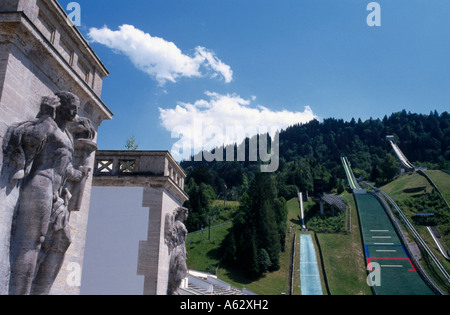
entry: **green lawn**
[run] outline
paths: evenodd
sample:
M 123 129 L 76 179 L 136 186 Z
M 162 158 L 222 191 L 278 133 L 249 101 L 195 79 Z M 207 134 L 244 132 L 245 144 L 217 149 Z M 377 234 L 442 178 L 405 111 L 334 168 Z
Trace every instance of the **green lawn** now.
M 352 194 L 345 193 L 343 196 L 350 208 L 351 222 L 351 233 L 347 234 L 318 234 L 319 241 L 322 251 L 326 273 L 330 289 L 331 295 L 368 295 L 373 294 L 366 282 L 367 272 L 365 268 L 365 264 L 357 211 Z
M 439 189 L 447 203 L 450 204 L 450 174 L 437 170 L 429 170 L 425 173 L 429 176 Z
M 286 241 L 286 251 L 280 255 L 280 270 L 266 274 L 258 280 L 252 281 L 236 270 L 231 267 L 220 265 L 220 259 L 218 251 L 220 244 L 227 234 L 227 230 L 231 227 L 232 223 L 211 229 L 211 240 L 208 240 L 208 229 L 197 233 L 189 234 L 187 239 L 188 265 L 190 269 L 209 272 L 216 275 L 221 279 L 240 289 L 244 287 L 259 294 L 270 295 L 284 294 L 288 292 L 289 279 L 289 268 L 291 241 L 295 231 L 297 231 L 297 239 L 295 248 L 294 277 L 293 293 L 298 296 L 301 292 L 299 287 L 300 283 L 298 274 L 299 264 L 299 258 L 298 233 L 302 227 L 299 218 L 299 205 L 296 197 L 287 202 L 288 212 L 288 235 Z M 318 234 L 327 277 L 329 283 L 331 294 L 342 295 L 371 294 L 370 288 L 366 284 L 366 273 L 362 249 L 360 232 L 355 205 L 351 194 L 345 194 L 344 197 L 350 205 L 352 230 L 350 234 Z M 304 203 L 306 213 L 315 203 L 311 201 Z M 320 263 L 320 272 L 324 273 Z
M 228 233 L 228 230 L 231 226 L 231 221 L 230 223 L 217 227 L 211 229 L 211 238 L 209 241 L 209 232 L 207 227 L 203 232 L 188 234 L 186 242 L 188 268 L 193 270 L 204 271 L 213 274 L 215 274 L 220 262 L 220 258 L 218 253 L 218 249 L 222 241 Z
M 290 238 L 294 233 L 289 233 L 286 242 L 286 252 L 280 254 L 280 263 L 281 267 L 278 271 L 267 273 L 257 280 L 253 281 L 246 278 L 243 274 L 229 266 L 220 265 L 219 247 L 222 241 L 226 236 L 231 225 L 231 223 L 211 229 L 211 240 L 208 239 L 208 230 L 207 228 L 202 232 L 193 233 L 188 235 L 186 245 L 188 256 L 188 268 L 195 270 L 202 271 L 217 275 L 219 279 L 227 282 L 240 289 L 244 287 L 261 295 L 279 295 L 288 291 L 288 281 L 290 253 Z
M 280 254 L 280 270 L 264 274 L 260 279 L 252 281 L 248 279 L 240 272 L 229 268 L 219 268 L 217 276 L 218 275 L 219 279 L 227 282 L 240 289 L 244 287 L 260 295 L 274 295 L 287 294 L 288 290 L 289 260 L 289 254 L 288 245 L 286 252 Z
M 395 180 L 380 188 L 383 191 L 396 200 L 402 200 L 408 198 L 426 193 L 432 193 L 433 188 L 426 178 L 415 172 L 411 174 L 405 174 L 399 177 Z

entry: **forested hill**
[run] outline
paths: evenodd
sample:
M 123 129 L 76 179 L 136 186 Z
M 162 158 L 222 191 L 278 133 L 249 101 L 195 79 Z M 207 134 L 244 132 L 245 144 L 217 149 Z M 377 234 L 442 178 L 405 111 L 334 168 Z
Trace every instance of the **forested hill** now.
M 428 115 L 413 114 L 403 111 L 381 119 L 371 119 L 364 121 L 351 119 L 350 123 L 331 118 L 326 119 L 321 123 L 314 121 L 304 125 L 298 125 L 290 127 L 281 134 L 280 154 L 288 161 L 294 160 L 298 156 L 312 158 L 324 163 L 332 161 L 339 162 L 339 155 L 347 155 L 351 161 L 360 168 L 368 171 L 375 165 L 379 165 L 381 161 L 390 150 L 390 146 L 385 142 L 386 135 L 394 135 L 397 143 L 410 161 L 437 163 L 450 159 L 450 116 L 446 111 L 440 115 L 436 112 L 432 112 Z
M 435 111 L 427 115 L 411 113 L 404 110 L 381 119 L 356 120 L 346 121 L 341 119 L 327 118 L 321 122 L 314 120 L 306 124 L 294 125 L 280 132 L 280 166 L 275 175 L 279 185 L 279 193 L 287 198 L 297 190 L 311 190 L 314 178 L 322 178 L 328 190 L 344 185 L 345 176 L 340 163 L 340 156 L 347 155 L 357 176 L 362 175 L 367 179 L 382 181 L 390 180 L 392 170 L 397 166 L 397 161 L 391 154 L 391 148 L 386 140 L 386 135 L 394 135 L 396 142 L 407 157 L 414 164 L 427 166 L 431 168 L 448 169 L 450 165 L 450 115 L 447 111 L 440 114 Z M 217 194 L 222 194 L 226 184 L 228 197 L 236 200 L 260 169 L 256 162 L 204 162 L 184 161 L 180 164 L 188 172 L 188 179 L 193 178 L 197 184 L 204 183 L 212 186 Z

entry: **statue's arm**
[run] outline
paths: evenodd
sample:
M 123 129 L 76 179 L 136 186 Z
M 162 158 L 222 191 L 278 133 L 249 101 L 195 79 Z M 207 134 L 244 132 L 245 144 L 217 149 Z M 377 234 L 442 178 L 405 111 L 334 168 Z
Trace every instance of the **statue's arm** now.
M 13 168 L 11 179 L 17 180 L 26 177 L 34 159 L 34 156 L 40 152 L 47 138 L 46 133 L 46 127 L 39 126 L 36 122 L 29 121 L 10 127 L 6 137 L 7 141 L 4 146 L 3 150 L 8 159 L 10 164 Z
M 67 176 L 69 181 L 75 182 L 79 182 L 85 177 L 87 177 L 91 169 L 88 167 L 81 166 L 79 169 L 75 169 L 72 164 L 69 164 L 68 168 L 67 169 Z

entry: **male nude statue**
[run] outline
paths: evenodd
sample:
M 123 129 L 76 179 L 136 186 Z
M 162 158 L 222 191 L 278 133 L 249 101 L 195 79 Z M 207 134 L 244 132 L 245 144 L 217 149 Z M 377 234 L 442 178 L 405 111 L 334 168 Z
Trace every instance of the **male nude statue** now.
M 61 92 L 52 97 L 44 98 L 41 107 L 37 120 L 23 123 L 18 125 L 10 132 L 7 153 L 15 168 L 11 180 L 22 180 L 20 196 L 14 217 L 11 235 L 11 245 L 10 260 L 11 264 L 10 289 L 10 294 L 16 295 L 39 294 L 48 294 L 62 265 L 65 253 L 71 242 L 68 223 L 69 217 L 67 206 L 71 197 L 66 185 L 67 181 L 80 182 L 89 171 L 83 168 L 75 169 L 72 164 L 73 152 L 73 141 L 66 129 L 68 124 L 76 119 L 80 102 L 77 96 L 68 92 Z
M 168 245 L 170 258 L 169 263 L 169 274 L 167 295 L 179 295 L 179 288 L 183 280 L 187 274 L 187 266 L 186 261 L 187 257 L 185 244 L 187 235 L 188 232 L 184 223 L 188 217 L 188 209 L 181 207 L 175 209 L 173 214 L 166 214 L 165 223 L 165 243 Z

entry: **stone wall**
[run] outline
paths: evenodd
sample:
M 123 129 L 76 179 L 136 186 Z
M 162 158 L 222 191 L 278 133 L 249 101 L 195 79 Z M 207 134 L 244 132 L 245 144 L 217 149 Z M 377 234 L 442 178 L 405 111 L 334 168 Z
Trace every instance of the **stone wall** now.
M 8 127 L 15 123 L 34 119 L 39 110 L 39 105 L 43 96 L 47 96 L 59 91 L 69 91 L 80 97 L 81 105 L 79 115 L 89 118 L 94 124 L 97 131 L 102 121 L 112 119 L 112 113 L 101 100 L 102 79 L 108 75 L 107 70 L 78 31 L 66 22 L 67 16 L 56 0 L 1 0 L 0 5 L 0 146 L 3 147 L 3 140 Z M 0 179 L 0 194 L 0 294 L 7 294 L 7 282 L 9 270 L 8 252 L 11 221 L 18 195 L 17 189 L 6 189 L 5 184 L 5 176 Z M 78 213 L 72 213 L 70 224 L 72 232 L 73 242 L 66 256 L 68 262 L 76 263 L 82 267 L 92 176 L 87 181 L 82 210 Z M 79 286 L 67 286 L 67 278 L 72 271 L 64 266 L 52 292 L 56 294 L 79 294 Z M 2 154 L 0 155 L 0 170 L 3 166 Z M 93 167 L 94 153 L 90 160 Z
M 149 207 L 149 220 L 147 240 L 139 243 L 139 257 L 137 274 L 145 276 L 144 288 L 143 295 L 166 295 L 169 275 L 169 254 L 168 247 L 165 243 L 164 227 L 166 214 L 172 214 L 175 209 L 182 206 L 182 203 L 175 199 L 168 191 L 163 188 L 156 188 L 149 187 L 144 188 L 143 199 L 143 207 Z
M 144 295 L 167 295 L 169 275 L 169 248 L 165 241 L 165 219 L 167 214 L 173 214 L 174 210 L 183 206 L 184 202 L 188 200 L 188 196 L 184 191 L 184 181 L 186 174 L 167 151 L 97 151 L 93 186 L 143 187 L 143 193 L 142 206 L 149 209 L 149 217 L 147 239 L 139 242 L 139 248 L 137 274 L 145 277 L 143 291 Z M 130 165 L 130 161 L 133 161 L 133 168 L 125 168 L 121 166 Z

